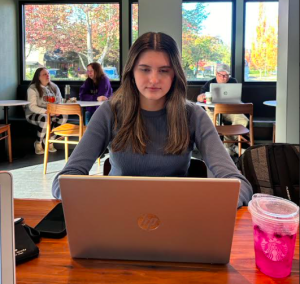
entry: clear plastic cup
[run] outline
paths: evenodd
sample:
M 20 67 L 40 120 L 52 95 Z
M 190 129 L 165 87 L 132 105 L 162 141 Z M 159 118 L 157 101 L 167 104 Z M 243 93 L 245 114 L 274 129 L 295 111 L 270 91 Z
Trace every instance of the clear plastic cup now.
M 299 221 L 299 207 L 294 203 L 285 199 L 270 195 L 264 194 L 254 194 L 248 205 L 248 209 L 251 214 L 254 232 L 254 245 L 256 265 L 260 271 L 269 276 L 276 278 L 282 278 L 290 275 L 294 253 Z
M 206 102 L 206 104 L 212 104 L 212 94 L 209 92 L 205 92 Z

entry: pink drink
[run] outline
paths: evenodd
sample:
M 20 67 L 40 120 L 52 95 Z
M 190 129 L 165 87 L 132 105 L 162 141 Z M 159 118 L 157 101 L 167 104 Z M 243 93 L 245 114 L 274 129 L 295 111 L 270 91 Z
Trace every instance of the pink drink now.
M 259 226 L 254 224 L 254 244 L 256 264 L 259 270 L 260 270 L 265 274 L 272 277 L 278 278 L 282 278 L 290 275 L 291 271 L 297 234 L 291 235 L 284 235 L 273 233 L 269 234 L 261 230 Z
M 281 278 L 289 276 L 291 272 L 292 265 L 299 222 L 299 207 L 294 203 L 285 199 L 265 194 L 254 194 L 248 205 L 248 209 L 252 217 L 254 236 L 254 243 L 255 257 L 257 268 L 266 275 L 276 278 Z

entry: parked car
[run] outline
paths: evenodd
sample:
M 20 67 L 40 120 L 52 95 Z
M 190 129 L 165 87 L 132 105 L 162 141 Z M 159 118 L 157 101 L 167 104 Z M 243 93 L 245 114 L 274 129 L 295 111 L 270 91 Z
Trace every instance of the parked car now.
M 103 70 L 109 79 L 116 80 L 120 79 L 119 78 L 119 75 L 117 71 L 117 68 L 115 67 L 104 67 Z
M 68 78 L 68 73 L 67 71 L 63 71 L 59 69 L 48 69 L 49 73 L 51 78 Z

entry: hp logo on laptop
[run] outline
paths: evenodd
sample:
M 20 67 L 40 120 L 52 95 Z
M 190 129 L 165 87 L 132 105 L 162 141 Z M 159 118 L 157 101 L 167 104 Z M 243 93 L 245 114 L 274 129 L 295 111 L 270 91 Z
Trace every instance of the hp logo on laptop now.
M 225 92 L 223 93 L 225 96 L 229 94 L 228 93 L 227 91 L 223 91 Z
M 159 226 L 161 222 L 159 218 L 155 215 L 150 213 L 146 214 L 144 214 L 139 217 L 138 220 L 138 226 L 142 229 L 147 231 L 151 231 L 157 229 Z

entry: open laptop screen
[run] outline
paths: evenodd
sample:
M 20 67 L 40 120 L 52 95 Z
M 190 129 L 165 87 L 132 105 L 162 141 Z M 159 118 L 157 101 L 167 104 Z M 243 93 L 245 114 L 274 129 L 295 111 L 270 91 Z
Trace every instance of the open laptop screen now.
M 215 103 L 241 103 L 242 91 L 242 84 L 240 83 L 226 83 L 220 84 L 222 83 L 211 83 L 210 86 L 210 91 L 212 95 L 212 102 Z
M 228 263 L 230 255 L 240 184 L 238 179 L 214 179 L 159 177 L 76 176 L 67 176 L 61 175 L 59 179 L 71 256 L 75 258 L 89 258 L 134 260 L 209 263 Z
M 14 241 L 14 232 L 13 209 L 13 205 L 12 182 L 12 177 L 9 173 L 5 172 L 0 172 L 0 284 L 15 284 L 15 264 Z

